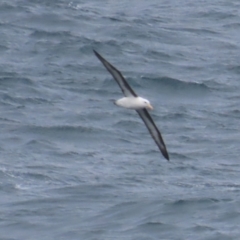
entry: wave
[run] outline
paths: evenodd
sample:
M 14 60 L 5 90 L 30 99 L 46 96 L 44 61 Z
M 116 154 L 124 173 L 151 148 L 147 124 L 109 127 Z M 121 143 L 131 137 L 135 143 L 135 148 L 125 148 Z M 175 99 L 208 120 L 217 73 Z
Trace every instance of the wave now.
M 31 104 L 31 103 L 33 104 L 48 103 L 48 104 L 52 103 L 52 102 L 46 99 L 38 97 L 23 97 L 11 96 L 7 94 L 5 94 L 2 96 L 1 103 L 2 103 L 6 105 L 15 105 L 19 106 L 20 105 Z
M 14 76 L 14 74 L 10 73 L 4 73 L 5 72 L 1 73 L 4 74 L 8 75 L 10 74 L 13 76 L 5 76 L 0 78 L 0 84 L 7 84 L 7 85 L 11 83 L 15 83 L 13 84 L 19 83 L 27 85 L 34 85 L 34 80 L 33 82 L 30 78 L 22 77 Z
M 240 73 L 240 65 L 231 65 L 233 66 L 228 66 L 228 68 L 226 68 L 230 71 L 239 75 Z
M 158 87 L 158 89 L 163 89 L 180 90 L 185 93 L 188 92 L 194 92 L 198 91 L 203 92 L 207 92 L 211 89 L 204 83 L 192 82 L 186 82 L 175 78 L 167 77 L 152 77 L 154 78 L 148 77 L 142 77 L 143 80 L 150 82 L 156 87 Z
M 75 37 L 77 37 L 70 33 L 72 32 L 66 31 L 53 31 L 39 30 L 40 29 L 36 30 L 31 34 L 31 37 L 33 37 L 38 39 L 44 37 L 44 38 L 46 37 L 50 38 L 49 37 L 58 39 L 63 37 L 67 37 L 69 39 Z
M 22 129 L 24 131 L 28 130 L 33 132 L 52 133 L 77 133 L 75 132 L 82 133 L 93 133 L 105 131 L 103 129 L 91 127 L 86 127 L 78 125 L 60 125 L 54 126 L 48 125 L 44 126 L 30 125 L 26 125 L 28 126 L 23 126 Z

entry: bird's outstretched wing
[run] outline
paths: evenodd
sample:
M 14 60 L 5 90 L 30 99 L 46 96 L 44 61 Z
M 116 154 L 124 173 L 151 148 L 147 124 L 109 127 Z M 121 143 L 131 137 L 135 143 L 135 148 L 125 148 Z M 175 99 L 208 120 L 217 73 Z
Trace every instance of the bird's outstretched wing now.
M 150 115 L 146 109 L 140 109 L 135 111 L 137 111 L 137 112 L 144 122 L 150 133 L 152 137 L 156 143 L 163 155 L 167 160 L 169 160 L 169 156 L 167 150 L 167 149 L 164 142 L 160 132 L 152 119 Z
M 106 60 L 97 52 L 94 50 L 93 50 L 95 54 L 105 67 L 110 73 L 116 81 L 120 87 L 123 93 L 126 97 L 137 97 L 137 95 L 132 89 L 123 76 L 119 70 L 118 70 Z

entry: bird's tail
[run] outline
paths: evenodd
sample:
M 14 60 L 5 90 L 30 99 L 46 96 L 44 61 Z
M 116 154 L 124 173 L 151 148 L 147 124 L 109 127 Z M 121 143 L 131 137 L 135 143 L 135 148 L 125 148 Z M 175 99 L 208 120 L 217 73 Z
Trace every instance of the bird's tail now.
M 116 100 L 114 99 L 110 99 L 109 101 L 116 105 Z

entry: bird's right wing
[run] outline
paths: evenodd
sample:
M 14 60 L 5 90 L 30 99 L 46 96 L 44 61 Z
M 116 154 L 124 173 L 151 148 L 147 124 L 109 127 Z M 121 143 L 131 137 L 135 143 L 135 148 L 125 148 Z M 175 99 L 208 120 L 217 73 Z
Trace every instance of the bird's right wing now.
M 137 97 L 137 95 L 132 89 L 123 76 L 119 70 L 118 70 L 101 56 L 99 53 L 94 50 L 93 50 L 95 54 L 105 67 L 110 73 L 116 81 L 120 87 L 123 93 L 126 97 Z

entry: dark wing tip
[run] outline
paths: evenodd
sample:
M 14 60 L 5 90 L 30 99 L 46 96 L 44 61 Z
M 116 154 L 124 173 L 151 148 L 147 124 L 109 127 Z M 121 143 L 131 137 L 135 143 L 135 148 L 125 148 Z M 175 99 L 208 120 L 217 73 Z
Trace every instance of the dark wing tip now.
M 110 63 L 106 61 L 107 60 L 103 58 L 98 52 L 93 49 L 93 51 L 96 56 L 102 63 L 107 69 L 109 72 L 108 66 L 107 68 L 106 64 L 112 67 L 113 68 L 114 68 Z
M 93 49 L 94 54 L 96 55 L 98 59 L 102 61 L 103 60 L 104 60 L 102 56 L 96 51 Z
M 166 148 L 161 151 L 164 157 L 169 161 L 170 161 L 170 159 L 167 151 Z
M 165 160 L 166 158 L 169 162 L 170 160 L 167 149 L 163 141 L 163 138 L 162 140 L 162 144 L 164 145 L 160 146 L 159 147 L 159 148 L 162 154 L 165 158 Z
M 102 57 L 98 52 L 93 49 L 93 51 L 97 57 L 97 58 L 102 59 Z

